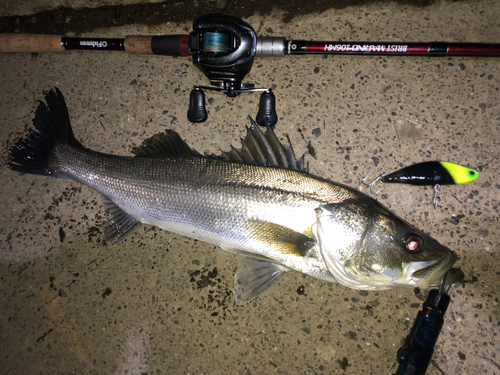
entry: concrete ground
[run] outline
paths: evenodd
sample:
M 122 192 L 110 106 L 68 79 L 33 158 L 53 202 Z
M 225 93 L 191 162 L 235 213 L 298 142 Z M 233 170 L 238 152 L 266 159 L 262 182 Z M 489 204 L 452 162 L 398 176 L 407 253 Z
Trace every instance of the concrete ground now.
M 359 292 L 291 272 L 255 301 L 242 307 L 233 304 L 232 287 L 238 256 L 191 239 L 150 227 L 140 228 L 132 237 L 116 246 L 102 244 L 103 209 L 100 195 L 76 182 L 14 173 L 2 165 L 0 185 L 0 374 L 393 374 L 397 368 L 396 353 L 408 333 L 426 295 L 409 290 Z M 288 132 L 298 155 L 306 151 L 312 173 L 367 192 L 360 180 L 421 161 L 442 160 L 474 167 L 484 165 L 500 152 L 500 60 L 481 58 L 330 57 L 306 56 L 257 60 L 246 80 L 275 90 L 279 120 L 275 130 L 279 136 Z M 238 145 L 249 115 L 256 116 L 260 96 L 253 94 L 231 99 L 216 93 L 207 93 L 208 122 L 193 125 L 186 118 L 189 93 L 193 85 L 208 83 L 188 59 L 111 53 L 69 52 L 57 54 L 0 54 L 0 138 L 3 164 L 7 161 L 8 147 L 28 132 L 37 104 L 47 90 L 57 87 L 65 94 L 76 136 L 89 149 L 129 156 L 132 147 L 155 133 L 174 128 L 196 150 L 208 153 Z M 384 184 L 378 199 L 392 211 L 427 232 L 459 254 L 458 266 L 465 272 L 467 282 L 450 290 L 452 299 L 428 374 L 500 374 L 499 251 L 500 158 L 487 165 L 475 183 L 444 187 L 445 207 L 437 210 L 420 202 L 429 188 Z M 393 3 L 369 4 L 297 16 L 285 23 L 279 10 L 246 18 L 261 34 L 308 40 L 499 42 L 500 8 L 495 0 L 476 2 L 439 2 L 423 8 Z M 97 29 L 84 35 L 121 37 L 132 34 L 183 34 L 191 30 L 191 21 L 152 26 L 137 24 Z

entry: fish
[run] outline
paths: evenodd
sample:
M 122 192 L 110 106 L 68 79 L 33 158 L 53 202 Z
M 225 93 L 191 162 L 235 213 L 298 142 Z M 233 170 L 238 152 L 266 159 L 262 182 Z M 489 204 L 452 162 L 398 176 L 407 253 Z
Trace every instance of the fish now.
M 103 236 L 104 241 L 117 244 L 142 224 L 157 226 L 162 229 L 212 244 L 241 256 L 235 274 L 233 291 L 236 304 L 244 304 L 258 297 L 287 272 L 294 270 L 321 280 L 360 290 L 381 290 L 393 288 L 427 288 L 436 284 L 457 260 L 457 254 L 389 211 L 376 201 L 355 189 L 310 174 L 303 156 L 297 159 L 288 138 L 288 146 L 281 143 L 271 127 L 261 130 L 252 119 L 240 149 L 234 147 L 217 155 L 202 154 L 191 148 L 176 132 L 169 130 L 153 136 L 134 149 L 131 157 L 106 154 L 86 148 L 75 138 L 63 94 L 57 88 L 50 91 L 38 105 L 33 122 L 35 129 L 9 149 L 8 167 L 16 172 L 75 180 L 102 194 L 106 220 Z

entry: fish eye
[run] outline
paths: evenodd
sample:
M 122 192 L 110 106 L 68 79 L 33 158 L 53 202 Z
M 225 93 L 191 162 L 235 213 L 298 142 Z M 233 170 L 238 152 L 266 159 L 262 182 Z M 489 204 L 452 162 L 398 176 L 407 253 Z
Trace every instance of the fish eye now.
M 408 252 L 415 252 L 421 249 L 423 242 L 421 238 L 415 234 L 411 234 L 406 236 L 403 238 L 403 243 L 405 247 Z

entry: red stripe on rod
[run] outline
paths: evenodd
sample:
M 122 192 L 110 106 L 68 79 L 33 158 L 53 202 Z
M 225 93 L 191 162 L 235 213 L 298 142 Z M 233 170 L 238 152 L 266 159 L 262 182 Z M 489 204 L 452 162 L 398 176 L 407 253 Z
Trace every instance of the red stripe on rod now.
M 500 44 L 484 44 L 476 43 L 478 44 L 470 43 L 449 43 L 447 56 L 467 56 L 490 57 L 500 57 Z

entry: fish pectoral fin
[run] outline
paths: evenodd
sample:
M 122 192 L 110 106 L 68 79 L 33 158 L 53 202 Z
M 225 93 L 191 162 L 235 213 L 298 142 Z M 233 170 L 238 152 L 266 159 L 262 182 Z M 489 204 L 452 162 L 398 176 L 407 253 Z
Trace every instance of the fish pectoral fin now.
M 310 249 L 315 246 L 317 242 L 315 239 L 291 229 L 274 223 L 256 220 L 248 220 L 246 224 L 246 228 L 251 234 L 251 238 L 273 248 L 283 254 L 286 254 L 298 256 L 306 256 Z
M 268 289 L 272 283 L 279 279 L 285 272 L 289 270 L 287 267 L 268 261 L 263 260 L 250 257 L 244 257 L 239 262 L 235 277 L 233 293 L 234 293 L 235 303 L 241 305 L 249 302 L 256 298 Z
M 141 223 L 136 219 L 124 211 L 119 207 L 108 197 L 104 196 L 103 198 L 105 211 L 105 214 L 107 221 L 105 226 L 103 239 L 105 242 L 116 243 L 122 240 L 132 233 Z

